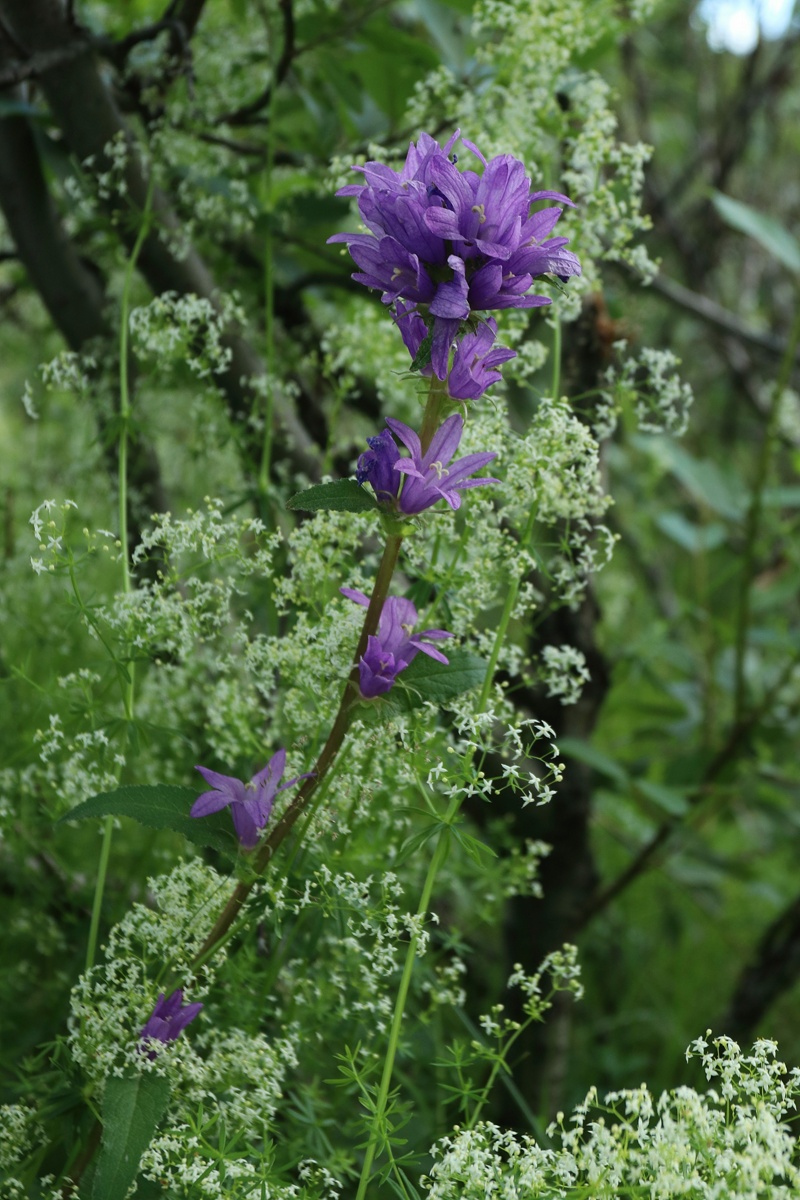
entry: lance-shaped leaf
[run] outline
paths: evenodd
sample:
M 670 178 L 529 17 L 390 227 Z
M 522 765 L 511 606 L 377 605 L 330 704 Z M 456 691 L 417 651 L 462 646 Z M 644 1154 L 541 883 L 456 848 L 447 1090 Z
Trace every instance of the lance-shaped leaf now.
M 751 237 L 792 272 L 800 274 L 800 242 L 775 219 L 750 207 L 745 204 L 717 191 L 712 191 L 712 201 L 721 218 L 732 228 Z
M 311 512 L 323 510 L 332 511 L 363 512 L 379 510 L 379 506 L 373 496 L 354 480 L 344 479 L 313 486 L 292 496 L 287 503 L 287 509 Z
M 211 847 L 227 855 L 237 856 L 237 843 L 226 815 L 222 813 L 214 814 L 204 821 L 193 820 L 189 814 L 192 805 L 197 798 L 197 792 L 192 789 L 171 785 L 128 785 L 93 797 L 74 808 L 58 822 L 115 816 L 129 817 L 150 828 L 171 830 L 180 833 L 196 845 Z
M 141 1156 L 150 1144 L 167 1106 L 170 1091 L 169 1082 L 165 1077 L 149 1073 L 131 1077 L 109 1077 L 106 1082 L 102 1110 L 103 1132 L 100 1152 L 92 1190 L 92 1200 L 124 1200 L 138 1172 Z

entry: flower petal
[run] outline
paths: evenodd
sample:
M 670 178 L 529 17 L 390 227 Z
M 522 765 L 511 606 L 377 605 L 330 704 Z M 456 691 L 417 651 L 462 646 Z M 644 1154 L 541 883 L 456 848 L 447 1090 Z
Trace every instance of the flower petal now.
M 190 817 L 197 818 L 204 817 L 216 812 L 229 805 L 238 802 L 229 793 L 218 790 L 202 793 L 194 802 L 189 813 Z

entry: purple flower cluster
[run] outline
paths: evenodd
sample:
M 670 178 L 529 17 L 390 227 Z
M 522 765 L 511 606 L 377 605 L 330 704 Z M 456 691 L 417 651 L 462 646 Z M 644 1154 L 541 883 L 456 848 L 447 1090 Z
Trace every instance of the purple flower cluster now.
M 369 637 L 366 651 L 359 661 L 359 686 L 363 698 L 371 699 L 389 691 L 399 673 L 405 669 L 420 651 L 437 661 L 447 665 L 449 660 L 443 653 L 425 642 L 447 639 L 454 636 L 446 630 L 432 629 L 417 633 L 413 632 L 418 619 L 417 609 L 409 599 L 390 596 L 384 603 L 381 613 L 377 635 Z M 366 608 L 369 604 L 369 598 L 359 590 L 343 587 L 339 589 L 343 595 Z
M 532 191 L 522 162 L 506 154 L 488 161 L 470 141 L 462 142 L 484 167 L 482 173 L 458 170 L 450 153 L 459 136 L 457 131 L 444 147 L 425 133 L 410 149 L 400 173 L 376 161 L 357 168 L 366 182 L 340 189 L 339 196 L 356 196 L 368 233 L 334 235 L 329 241 L 346 243 L 359 269 L 352 278 L 382 292 L 412 358 L 412 367 L 446 382 L 449 397 L 458 401 L 475 401 L 502 377 L 498 368 L 516 354 L 495 344 L 498 326 L 488 311 L 550 304 L 549 297 L 528 294 L 535 278 L 549 274 L 565 279 L 581 272 L 577 257 L 566 248 L 568 239 L 550 236 L 563 210 L 557 205 L 531 211 L 543 199 L 571 205 L 569 198 L 551 191 Z M 358 459 L 357 480 L 371 486 L 383 510 L 401 517 L 416 516 L 442 500 L 453 510 L 460 508 L 462 491 L 499 482 L 491 477 L 472 478 L 497 456 L 494 452 L 476 452 L 455 460 L 465 422 L 458 412 L 445 418 L 424 449 L 420 436 L 402 421 L 387 417 L 387 428 L 367 441 L 369 448 Z M 433 644 L 454 635 L 443 629 L 414 632 L 419 614 L 410 599 L 389 596 L 383 603 L 376 634 L 370 635 L 358 665 L 360 695 L 369 700 L 384 695 L 420 651 L 445 666 L 450 660 Z M 189 815 L 200 818 L 228 806 L 242 847 L 254 849 L 271 815 L 275 796 L 308 774 L 279 785 L 286 765 L 286 750 L 281 750 L 248 782 L 197 767 L 212 789 L 196 799 Z M 175 1037 L 200 1009 L 196 1004 L 181 1010 L 181 992 L 162 997 L 141 1036 L 166 1041 Z M 365 593 L 342 586 L 343 596 L 368 609 L 370 601 Z
M 490 351 L 497 331 L 493 321 L 476 326 L 475 314 L 507 308 L 529 308 L 551 303 L 547 296 L 528 294 L 535 278 L 549 274 L 563 279 L 581 272 L 576 254 L 566 249 L 568 239 L 550 236 L 569 199 L 557 191 L 533 191 L 522 162 L 510 155 L 499 155 L 488 162 L 474 144 L 462 138 L 463 145 L 481 162 L 484 171 L 458 170 L 450 153 L 461 133 L 457 130 L 444 147 L 424 132 L 415 146 L 412 142 L 400 173 L 377 161 L 353 168 L 364 173 L 365 183 L 342 187 L 337 195 L 357 197 L 361 217 L 370 233 L 336 233 L 329 241 L 346 243 L 358 269 L 353 279 L 381 291 L 383 303 L 396 305 L 398 324 L 415 361 L 426 337 L 430 338 L 429 362 L 438 379 L 447 379 L 453 342 L 471 336 L 475 341 L 463 349 L 459 370 L 450 373 L 450 393 L 454 398 L 475 399 L 494 381 L 492 367 L 514 355 L 510 350 Z M 533 205 L 548 199 L 558 204 L 533 211 Z

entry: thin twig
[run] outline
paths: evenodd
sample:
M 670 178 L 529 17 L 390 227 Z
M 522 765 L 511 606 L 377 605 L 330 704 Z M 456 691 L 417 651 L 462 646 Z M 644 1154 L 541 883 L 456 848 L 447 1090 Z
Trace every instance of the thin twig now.
M 81 37 L 54 49 L 42 50 L 32 54 L 24 61 L 12 61 L 0 70 L 0 88 L 11 87 L 32 78 L 36 78 L 50 70 L 89 52 L 92 48 L 89 39 Z
M 707 767 L 700 782 L 688 795 L 687 803 L 694 808 L 705 795 L 709 787 L 727 766 L 739 757 L 748 743 L 749 738 L 800 661 L 800 655 L 795 655 L 786 665 L 776 681 L 764 696 L 760 704 L 748 715 L 733 725 L 725 742 Z M 682 824 L 682 819 L 673 817 L 666 820 L 630 863 L 616 878 L 590 898 L 582 915 L 576 933 L 583 930 L 597 916 L 602 912 L 645 871 L 655 856 Z
M 711 299 L 686 287 L 660 272 L 652 281 L 649 286 L 678 306 L 692 313 L 710 325 L 741 340 L 777 356 L 783 356 L 787 350 L 788 340 L 772 333 L 756 329 L 737 315 Z M 800 351 L 796 351 L 794 361 L 800 364 Z

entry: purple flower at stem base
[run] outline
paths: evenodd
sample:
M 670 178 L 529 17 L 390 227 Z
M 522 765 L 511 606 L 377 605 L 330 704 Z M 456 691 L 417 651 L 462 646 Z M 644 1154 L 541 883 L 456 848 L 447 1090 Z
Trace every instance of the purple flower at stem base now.
M 176 1039 L 179 1035 L 199 1013 L 203 1007 L 203 1003 L 193 1003 L 183 1006 L 183 992 L 179 987 L 167 998 L 161 993 L 151 1015 L 140 1032 L 140 1051 L 153 1061 L 157 1055 L 156 1049 L 149 1047 L 147 1043 L 157 1041 L 165 1044 Z
M 195 800 L 189 815 L 194 818 L 204 817 L 229 805 L 236 833 L 243 848 L 249 850 L 254 849 L 271 814 L 275 796 L 310 775 L 298 776 L 278 787 L 285 769 L 286 751 L 281 749 L 273 757 L 268 764 L 247 783 L 200 766 L 195 767 L 212 786 L 214 790 L 203 793 Z
M 388 597 L 384 603 L 381 613 L 377 635 L 369 637 L 366 650 L 359 663 L 359 684 L 362 697 L 372 699 L 389 691 L 400 673 L 405 669 L 420 651 L 437 661 L 445 664 L 449 661 L 443 653 L 423 640 L 433 641 L 446 639 L 453 636 L 450 632 L 437 629 L 426 630 L 416 634 L 412 631 L 419 617 L 412 601 L 398 597 Z M 367 609 L 370 599 L 360 590 L 342 587 L 339 592 Z

